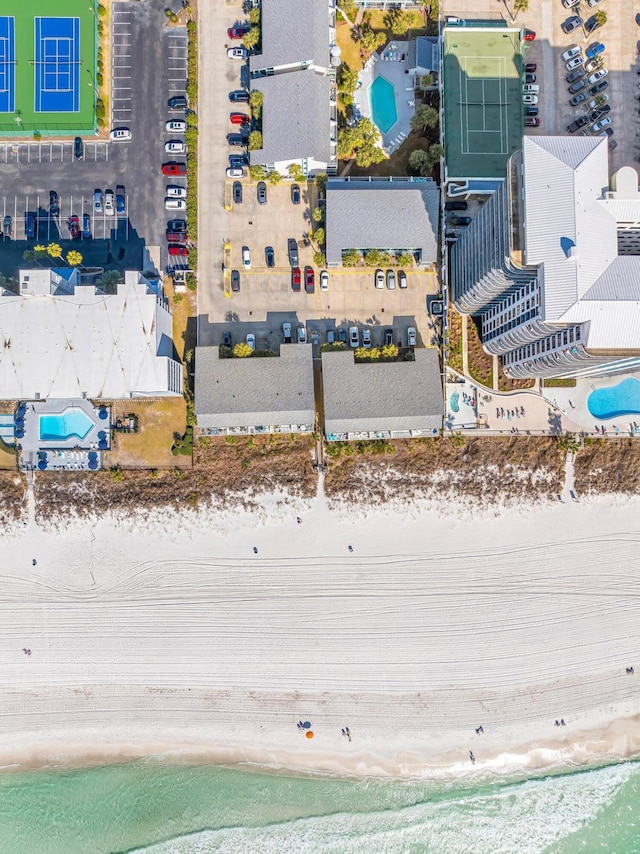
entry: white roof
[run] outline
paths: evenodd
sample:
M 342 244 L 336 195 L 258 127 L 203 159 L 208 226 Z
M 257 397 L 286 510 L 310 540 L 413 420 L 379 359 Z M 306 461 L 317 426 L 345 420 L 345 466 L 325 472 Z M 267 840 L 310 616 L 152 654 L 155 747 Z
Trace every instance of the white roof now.
M 105 295 L 92 286 L 78 286 L 69 293 L 30 293 L 25 290 L 26 278 L 32 271 L 20 271 L 21 296 L 8 295 L 0 297 L 0 399 L 69 398 L 85 396 L 89 398 L 120 399 L 136 395 L 163 395 L 180 392 L 180 365 L 173 360 L 172 328 L 171 313 L 149 288 L 149 283 L 137 272 L 127 272 L 125 283 L 118 286 L 117 294 Z M 38 287 L 43 285 L 38 274 Z

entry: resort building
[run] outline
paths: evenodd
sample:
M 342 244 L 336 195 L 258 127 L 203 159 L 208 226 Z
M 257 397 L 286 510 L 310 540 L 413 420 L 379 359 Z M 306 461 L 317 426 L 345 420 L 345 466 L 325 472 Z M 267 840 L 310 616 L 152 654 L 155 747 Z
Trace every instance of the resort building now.
M 434 348 L 419 348 L 414 351 L 415 361 L 356 363 L 352 351 L 332 351 L 322 353 L 325 421 L 325 434 L 328 441 L 410 438 L 437 434 L 443 425 L 443 393 L 438 351 Z
M 75 399 L 108 400 L 147 396 L 181 395 L 182 391 L 182 365 L 175 359 L 172 337 L 172 317 L 168 303 L 159 289 L 137 272 L 127 271 L 115 294 L 107 295 L 94 285 L 80 285 L 77 270 L 32 269 L 19 271 L 19 296 L 4 290 L 0 295 L 0 399 L 19 400 Z
M 262 53 L 250 57 L 250 87 L 263 93 L 261 113 L 262 148 L 250 152 L 251 165 L 261 165 L 286 175 L 289 165 L 298 164 L 307 176 L 322 170 L 335 175 L 337 159 L 337 104 L 336 67 L 340 65 L 339 50 L 335 48 L 335 8 L 333 4 L 319 0 L 263 0 L 261 5 Z
M 525 136 L 521 150 L 510 161 L 508 175 L 451 249 L 451 283 L 453 300 L 460 311 L 480 317 L 484 350 L 501 358 L 505 373 L 513 378 L 540 377 L 593 376 L 637 369 L 640 364 L 640 197 L 637 172 L 629 166 L 621 169 L 608 181 L 608 138 Z
M 439 209 L 439 190 L 433 179 L 421 178 L 363 178 L 330 179 L 326 186 L 326 254 L 328 267 L 341 266 L 343 252 L 353 249 L 363 252 L 372 249 L 388 251 L 392 253 L 411 252 L 419 266 L 427 266 L 435 262 L 438 256 L 437 242 Z
M 279 357 L 220 358 L 218 347 L 197 347 L 195 358 L 195 407 L 198 428 L 202 435 L 220 435 L 262 433 L 308 433 L 314 431 L 315 417 L 312 349 L 310 345 L 282 344 Z

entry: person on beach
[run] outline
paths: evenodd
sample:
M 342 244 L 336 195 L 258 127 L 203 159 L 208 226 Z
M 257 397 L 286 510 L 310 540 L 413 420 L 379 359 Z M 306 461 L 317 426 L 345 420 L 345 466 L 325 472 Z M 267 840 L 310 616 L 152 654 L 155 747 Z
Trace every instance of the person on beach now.
M 256 548 L 254 545 L 253 550 L 254 554 L 257 554 L 258 552 L 257 546 Z
M 472 751 L 469 751 L 469 755 L 471 763 L 474 764 L 475 764 L 475 757 Z
M 351 736 L 350 729 L 347 727 L 345 727 L 345 732 L 348 738 L 349 742 L 351 742 Z
M 348 548 L 349 552 L 353 552 L 353 548 L 352 545 L 349 545 Z

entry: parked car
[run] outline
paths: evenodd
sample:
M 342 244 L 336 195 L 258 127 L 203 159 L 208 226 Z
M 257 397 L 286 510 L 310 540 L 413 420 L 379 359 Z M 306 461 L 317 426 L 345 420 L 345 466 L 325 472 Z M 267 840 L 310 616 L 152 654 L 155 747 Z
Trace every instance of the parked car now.
M 266 204 L 267 200 L 267 190 L 266 185 L 264 181 L 259 181 L 257 185 L 257 200 L 260 205 Z
M 579 68 L 575 69 L 565 77 L 566 81 L 571 84 L 583 77 L 585 73 L 583 68 Z
M 94 190 L 93 199 L 94 213 L 103 213 L 103 194 L 101 189 L 98 188 Z
M 25 217 L 25 235 L 27 239 L 35 238 L 36 234 L 36 229 L 37 225 L 36 221 L 35 216 L 31 214 L 27 214 Z
M 562 0 L 562 4 L 565 8 L 569 9 L 579 4 L 580 0 Z
M 245 269 L 251 269 L 251 253 L 249 247 L 243 245 L 242 250 L 242 258 Z
M 335 342 L 335 332 L 333 329 L 329 329 L 328 331 L 327 329 L 327 343 L 332 344 Z
M 384 342 L 385 346 L 389 346 L 393 344 L 393 328 L 386 328 L 384 331 Z
M 251 26 L 247 24 L 235 24 L 227 30 L 228 37 L 233 40 L 238 40 L 243 38 L 245 34 L 249 32 Z
M 246 343 L 250 348 L 253 351 L 255 351 L 256 342 L 255 335 L 252 333 L 248 333 L 246 336 Z
M 589 116 L 580 116 L 567 126 L 567 133 L 573 133 L 580 129 L 589 123 Z
M 568 49 L 562 54 L 562 59 L 564 63 L 579 55 L 582 51 L 582 47 L 574 45 Z
M 608 75 L 608 68 L 601 68 L 593 74 L 588 77 L 588 83 L 593 85 Z
M 232 348 L 232 337 L 230 332 L 226 331 L 223 334 L 223 342 L 222 340 L 223 346 L 224 346 L 230 349 Z
M 579 80 L 573 83 L 569 88 L 569 92 L 575 94 L 581 91 L 587 87 L 588 83 L 587 79 L 583 77 Z
M 401 289 L 407 288 L 407 278 L 406 274 L 404 270 L 400 270 L 398 273 L 398 284 Z
M 609 150 L 613 150 L 614 149 L 617 147 L 617 141 L 613 139 L 610 139 L 608 144 Z
M 186 199 L 187 193 L 186 188 L 180 186 L 174 185 L 166 185 L 165 195 L 169 198 Z
M 162 174 L 167 175 L 187 175 L 187 167 L 186 163 L 174 162 L 169 162 L 162 165 Z
M 266 246 L 265 249 L 265 259 L 267 267 L 273 268 L 275 264 L 274 250 L 272 246 Z
M 166 142 L 164 148 L 167 153 L 179 154 L 183 154 L 186 150 L 186 146 L 184 141 L 178 140 L 171 140 Z
M 132 137 L 131 129 L 123 127 L 113 129 L 110 133 L 110 140 L 113 142 L 120 142 L 131 141 Z
M 115 199 L 113 190 L 107 189 L 104 196 L 104 211 L 106 215 L 111 216 L 115 215 L 115 205 L 114 207 Z
M 293 291 L 300 291 L 301 287 L 301 272 L 299 267 L 292 268 L 291 281 Z
M 225 174 L 227 178 L 244 178 L 244 169 L 237 167 L 228 167 Z
M 232 154 L 228 156 L 229 166 L 232 168 L 242 168 L 248 165 L 248 158 L 246 154 Z
M 186 211 L 187 205 L 185 199 L 177 198 L 165 197 L 164 204 L 166 210 Z
M 187 229 L 187 225 L 186 220 L 182 219 L 172 219 L 167 222 L 167 231 L 178 232 L 182 232 L 186 233 Z
M 590 88 L 589 93 L 594 96 L 599 94 L 607 89 L 609 84 L 607 80 L 602 80 L 594 86 Z
M 579 16 L 571 16 L 564 21 L 561 25 L 561 28 L 565 34 L 569 34 L 584 24 L 583 19 Z
M 592 8 L 594 7 L 601 2 L 603 1 L 601 0 L 587 0 L 587 2 L 588 6 Z
M 170 109 L 186 109 L 188 105 L 186 96 L 174 96 L 169 98 L 167 104 Z
M 581 53 L 568 61 L 565 65 L 567 71 L 570 71 L 581 66 L 585 65 L 585 58 Z
M 588 93 L 584 91 L 579 93 L 570 99 L 570 106 L 576 106 L 588 98 Z
M 526 105 L 538 105 L 538 98 L 536 95 L 528 94 L 523 94 L 523 103 Z
M 530 127 L 536 127 L 540 126 L 540 122 L 539 118 L 527 116 L 526 118 L 525 116 L 525 126 Z
M 117 214 L 122 215 L 126 213 L 126 208 L 125 189 L 123 185 L 117 185 L 116 190 L 116 210 Z
M 185 132 L 187 126 L 186 121 L 182 120 L 170 120 L 165 123 L 165 130 L 168 132 Z
M 445 211 L 466 210 L 468 209 L 468 203 L 465 201 L 449 201 L 444 204 Z
M 448 223 L 453 226 L 464 226 L 468 225 L 472 222 L 472 218 L 468 216 L 452 216 L 448 218 Z
M 584 71 L 586 74 L 590 74 L 602 67 L 602 62 L 603 62 L 602 58 L 598 58 L 588 62 L 584 66 Z
M 84 151 L 83 146 L 83 142 L 80 136 L 74 139 L 74 158 L 78 160 L 82 160 Z
M 611 124 L 611 118 L 606 117 L 593 124 L 591 131 L 595 133 L 602 131 L 606 127 Z
M 91 239 L 92 235 L 91 230 L 91 219 L 89 213 L 83 213 L 83 220 L 82 235 L 83 239 Z
M 59 214 L 59 198 L 57 193 L 54 189 L 49 192 L 49 213 L 51 216 L 55 216 Z
M 532 84 L 536 83 L 536 75 L 531 73 L 526 73 L 525 76 L 525 84 Z
M 291 187 L 291 200 L 293 204 L 299 204 L 301 196 L 300 192 L 300 188 L 298 184 L 293 184 Z
M 79 220 L 78 216 L 75 215 L 70 217 L 68 224 L 71 239 L 78 239 L 80 236 L 80 227 Z
M 314 293 L 314 272 L 312 267 L 306 266 L 304 273 L 304 284 L 306 293 Z
M 349 341 L 351 348 L 355 348 L 359 347 L 360 341 L 359 332 L 358 328 L 354 326 L 349 328 Z
M 329 276 L 328 271 L 322 270 L 320 274 L 320 287 L 321 291 L 327 291 L 329 286 Z
M 593 59 L 597 56 L 605 51 L 605 44 L 598 42 L 596 42 L 586 49 L 586 55 L 589 60 Z
M 229 59 L 240 60 L 246 60 L 248 56 L 247 48 L 241 47 L 227 48 L 227 56 Z
M 307 344 L 306 330 L 304 325 L 299 325 L 297 329 L 297 340 L 299 344 Z
M 370 349 L 372 345 L 371 338 L 371 331 L 367 328 L 362 329 L 362 346 L 367 349 Z
M 602 24 L 600 24 L 596 15 L 592 15 L 586 22 L 584 25 L 585 33 L 590 34 L 596 30 Z
M 600 132 L 598 135 L 603 138 L 605 137 L 609 137 L 613 136 L 614 132 L 612 128 L 610 127 L 606 127 L 604 131 Z
M 227 136 L 227 141 L 228 145 L 235 147 L 242 147 L 246 146 L 247 142 L 246 137 L 241 134 L 235 133 L 228 133 Z
M 178 231 L 173 231 L 167 230 L 166 234 L 166 238 L 168 243 L 184 243 L 187 241 L 187 237 L 186 232 Z
M 176 257 L 187 257 L 189 251 L 187 247 L 185 246 L 175 244 L 171 244 L 168 248 L 168 252 L 169 256 Z
M 378 269 L 375 273 L 375 287 L 378 289 L 384 289 L 384 281 L 385 279 L 383 270 Z
M 589 117 L 592 122 L 598 121 L 602 117 L 608 114 L 611 110 L 610 105 L 606 104 L 602 106 L 595 109 L 591 112 Z
M 11 238 L 12 234 L 12 217 L 9 215 L 5 215 L 3 221 L 3 238 L 7 239 Z
M 240 275 L 239 270 L 233 269 L 231 272 L 231 286 L 232 292 L 240 292 Z
M 407 330 L 407 345 L 410 347 L 416 347 L 416 331 L 414 327 L 409 327 Z
M 532 117 L 538 116 L 539 112 L 539 108 L 532 106 L 526 108 L 525 115 L 528 116 L 534 116 Z
M 294 238 L 289 238 L 287 242 L 287 248 L 289 260 L 290 265 L 295 268 L 298 267 L 298 247 L 297 242 Z
M 609 101 L 609 95 L 606 93 L 601 93 L 589 101 L 586 106 L 591 110 L 601 108 L 605 103 Z
M 282 324 L 284 344 L 291 343 L 292 339 L 292 326 L 290 322 L 285 322 Z
M 528 42 L 535 40 L 536 36 L 536 32 L 529 29 L 525 29 L 523 32 L 523 39 Z
M 524 69 L 526 74 L 527 73 L 535 73 L 537 70 L 537 64 L 535 63 L 526 63 Z
M 396 282 L 395 273 L 392 269 L 388 269 L 386 275 L 386 281 L 388 290 L 394 290 L 396 286 Z
M 242 185 L 239 181 L 235 181 L 233 185 L 233 200 L 234 204 L 242 204 Z
M 338 330 L 338 334 L 339 340 L 343 343 L 347 344 L 347 330 L 342 327 L 341 326 Z
M 228 97 L 231 102 L 238 103 L 245 103 L 249 101 L 249 95 L 248 91 L 244 90 L 235 90 L 230 92 Z
M 251 122 L 251 117 L 247 114 L 236 112 L 231 112 L 230 115 L 230 120 L 231 124 L 238 125 L 249 125 Z
M 537 84 L 523 84 L 522 89 L 523 93 L 534 94 L 538 94 L 540 90 L 540 86 Z

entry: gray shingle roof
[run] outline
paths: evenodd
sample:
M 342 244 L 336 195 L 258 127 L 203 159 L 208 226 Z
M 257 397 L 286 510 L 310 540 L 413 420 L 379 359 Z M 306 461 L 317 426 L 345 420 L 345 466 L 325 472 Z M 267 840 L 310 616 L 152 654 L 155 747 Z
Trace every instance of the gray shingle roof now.
M 411 430 L 431 431 L 442 427 L 443 413 L 442 384 L 437 350 L 433 348 L 415 349 L 415 362 L 370 363 L 356 364 L 352 352 L 337 351 L 322 353 L 325 418 L 325 430 L 326 434 L 383 431 L 401 432 Z
M 219 347 L 196 347 L 195 378 L 195 407 L 199 427 L 210 428 L 264 426 L 296 424 L 314 425 L 315 416 L 312 356 L 312 346 L 291 344 L 282 346 L 280 357 L 219 359 Z
M 438 39 L 433 37 L 418 37 L 410 42 L 408 61 L 409 68 L 423 68 L 433 72 L 439 70 L 439 54 Z
M 262 13 L 262 54 L 250 58 L 251 71 L 308 61 L 313 61 L 322 67 L 327 67 L 329 63 L 329 4 L 324 0 L 263 0 L 261 9 Z
M 439 201 L 439 189 L 433 180 L 425 179 L 419 181 L 399 180 L 348 181 L 334 179 L 327 182 L 326 216 L 327 262 L 331 265 L 341 264 L 342 251 L 350 248 L 363 249 L 397 249 L 420 250 L 423 265 L 437 260 L 437 244 Z

